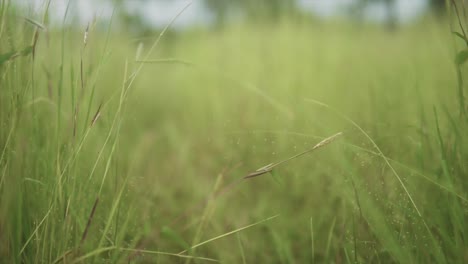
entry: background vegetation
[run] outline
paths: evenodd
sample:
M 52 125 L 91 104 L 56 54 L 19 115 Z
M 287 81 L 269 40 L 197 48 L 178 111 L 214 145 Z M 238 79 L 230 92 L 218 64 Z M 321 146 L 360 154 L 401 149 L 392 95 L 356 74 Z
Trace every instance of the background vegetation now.
M 468 57 L 464 6 L 451 4 L 449 17 L 426 17 L 417 23 L 391 31 L 378 25 L 319 21 L 300 15 L 283 16 L 267 23 L 244 22 L 224 24 L 219 30 L 192 29 L 176 32 L 161 31 L 148 38 L 136 38 L 129 33 L 113 30 L 112 20 L 104 29 L 91 23 L 85 31 L 70 27 L 49 30 L 47 9 L 42 10 L 42 17 L 25 17 L 23 11 L 8 1 L 1 1 L 0 10 L 0 258 L 7 263 L 165 263 L 183 262 L 264 263 L 466 263 L 468 259 L 467 193 L 468 155 L 465 61 Z M 281 164 L 270 171 L 257 169 L 311 149 L 315 144 L 341 132 L 319 149 Z

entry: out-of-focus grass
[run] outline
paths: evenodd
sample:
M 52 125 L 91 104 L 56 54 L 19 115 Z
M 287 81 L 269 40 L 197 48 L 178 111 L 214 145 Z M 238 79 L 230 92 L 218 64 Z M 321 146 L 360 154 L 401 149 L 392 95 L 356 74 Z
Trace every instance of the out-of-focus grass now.
M 202 30 L 186 32 L 164 39 L 146 59 L 151 41 L 144 40 L 141 54 L 136 56 L 139 43 L 124 35 L 107 34 L 107 29 L 90 28 L 85 45 L 82 32 L 68 29 L 48 32 L 40 29 L 34 54 L 25 52 L 2 62 L 0 70 L 0 258 L 10 262 L 163 262 L 183 261 L 201 263 L 207 259 L 181 259 L 182 255 L 215 259 L 227 263 L 309 263 L 341 262 L 461 263 L 467 260 L 467 185 L 464 177 L 467 173 L 466 121 L 458 115 L 457 81 L 453 58 L 452 38 L 445 23 L 430 20 L 390 33 L 378 27 L 324 23 L 318 24 L 285 20 L 275 25 L 237 25 L 214 32 Z M 0 54 L 22 51 L 33 44 L 37 25 L 20 19 L 5 5 L 2 10 Z M 287 158 L 310 148 L 322 139 L 341 131 L 343 136 L 321 149 L 276 167 L 272 173 L 246 180 L 241 179 L 258 168 Z M 140 65 L 143 70 L 134 75 Z

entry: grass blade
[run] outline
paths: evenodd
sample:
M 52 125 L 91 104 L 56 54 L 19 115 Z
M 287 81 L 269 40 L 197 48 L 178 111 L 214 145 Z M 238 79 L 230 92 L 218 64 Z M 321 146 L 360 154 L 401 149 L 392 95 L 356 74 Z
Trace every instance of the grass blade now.
M 231 235 L 250 228 L 263 223 L 271 220 L 279 216 L 279 214 L 274 216 L 273 216 L 260 221 L 237 229 L 226 233 L 207 240 L 192 246 L 187 250 L 182 251 L 179 253 L 177 254 L 183 254 L 187 252 L 188 250 L 192 250 L 206 244 L 217 240 Z

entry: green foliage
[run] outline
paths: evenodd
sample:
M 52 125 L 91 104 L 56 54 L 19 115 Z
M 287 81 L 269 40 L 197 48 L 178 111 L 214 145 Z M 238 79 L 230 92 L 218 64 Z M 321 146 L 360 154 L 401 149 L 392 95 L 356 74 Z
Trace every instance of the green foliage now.
M 198 30 L 177 34 L 169 41 L 162 36 L 149 49 L 147 43 L 135 44 L 126 34 L 100 31 L 90 26 L 85 43 L 81 32 L 66 28 L 56 31 L 45 31 L 37 25 L 47 28 L 47 20 L 19 23 L 15 13 L 2 4 L 0 34 L 0 185 L 0 260 L 9 263 L 171 263 L 175 262 L 272 263 L 465 263 L 467 256 L 468 227 L 464 222 L 468 215 L 468 166 L 468 123 L 463 114 L 466 86 L 466 44 L 461 33 L 454 36 L 458 53 L 455 73 L 451 47 L 446 25 L 431 20 L 390 33 L 378 27 L 328 23 L 316 24 L 284 19 L 275 23 L 230 25 L 218 31 Z M 342 131 L 340 138 L 313 151 L 314 145 Z M 140 56 L 134 60 L 137 47 L 142 45 Z M 452 28 L 452 32 L 465 32 L 459 28 Z

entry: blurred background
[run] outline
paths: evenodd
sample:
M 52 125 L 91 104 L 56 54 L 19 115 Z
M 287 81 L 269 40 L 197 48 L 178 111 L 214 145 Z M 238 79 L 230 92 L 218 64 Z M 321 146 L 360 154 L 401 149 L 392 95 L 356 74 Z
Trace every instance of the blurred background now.
M 256 1 L 242 0 L 231 1 L 227 0 L 195 0 L 190 8 L 174 23 L 175 27 L 189 27 L 198 26 L 217 27 L 230 22 L 237 22 L 248 19 L 265 19 L 274 20 L 291 14 L 312 17 L 318 19 L 328 19 L 337 17 L 358 20 L 370 21 L 387 24 L 390 28 L 397 25 L 413 22 L 430 12 L 440 14 L 444 12 L 445 6 L 445 0 L 333 0 L 326 1 L 316 0 L 286 0 L 282 1 L 272 0 L 260 0 Z M 160 27 L 168 23 L 173 17 L 188 1 L 182 0 L 132 0 L 128 1 L 118 0 L 102 0 L 96 1 L 85 0 L 81 1 L 57 1 L 51 6 L 53 20 L 59 24 L 68 7 L 70 11 L 69 22 L 85 24 L 97 17 L 102 21 L 108 21 L 114 11 L 123 21 L 122 26 L 129 27 L 138 30 L 148 29 Z M 46 2 L 39 0 L 16 0 L 22 5 L 36 11 Z
M 202 263 L 206 261 L 228 263 L 468 263 L 468 180 L 468 148 L 467 67 L 463 65 L 468 58 L 466 1 L 422 0 L 204 0 L 184 1 L 116 0 L 17 0 L 0 2 L 0 262 L 20 263 Z M 271 171 L 259 174 L 259 168 L 279 162 Z M 327 143 L 319 149 L 310 150 L 323 139 Z M 294 156 L 308 150 L 308 155 Z

